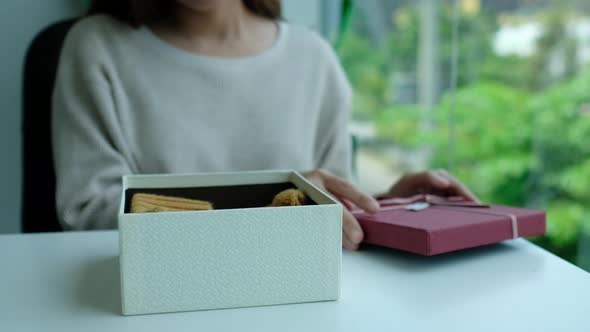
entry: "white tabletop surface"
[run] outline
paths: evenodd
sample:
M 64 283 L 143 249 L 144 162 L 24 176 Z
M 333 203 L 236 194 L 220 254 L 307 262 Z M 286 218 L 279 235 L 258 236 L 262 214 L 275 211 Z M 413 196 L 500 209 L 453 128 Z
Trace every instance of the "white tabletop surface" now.
M 382 248 L 370 247 L 358 252 L 344 252 L 343 261 L 342 296 L 340 301 L 125 317 L 121 315 L 118 258 L 118 234 L 114 231 L 104 232 L 64 233 L 28 235 L 0 235 L 0 331 L 301 331 L 590 331 L 590 274 L 524 240 L 508 241 L 504 243 L 435 257 L 423 257 Z

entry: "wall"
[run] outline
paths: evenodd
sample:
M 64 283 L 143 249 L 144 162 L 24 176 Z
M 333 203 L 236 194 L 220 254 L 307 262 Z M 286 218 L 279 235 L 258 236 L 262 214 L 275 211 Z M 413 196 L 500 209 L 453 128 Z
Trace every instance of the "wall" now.
M 21 140 L 20 136 L 21 122 L 21 93 L 23 61 L 28 45 L 35 35 L 45 26 L 60 19 L 77 15 L 84 10 L 83 1 L 77 0 L 2 0 L 0 7 L 0 40 L 2 47 L 2 55 L 0 59 L 0 184 L 0 233 L 7 233 L 18 232 L 20 228 L 21 163 Z
M 30 42 L 38 32 L 51 23 L 64 18 L 76 16 L 84 12 L 88 1 L 76 0 L 2 0 L 0 4 L 0 40 L 2 47 L 2 53 L 0 60 L 0 234 L 20 232 L 21 172 L 21 93 L 23 60 Z M 285 16 L 289 21 L 303 24 L 315 28 L 319 28 L 320 8 L 320 2 L 316 0 L 283 0 Z

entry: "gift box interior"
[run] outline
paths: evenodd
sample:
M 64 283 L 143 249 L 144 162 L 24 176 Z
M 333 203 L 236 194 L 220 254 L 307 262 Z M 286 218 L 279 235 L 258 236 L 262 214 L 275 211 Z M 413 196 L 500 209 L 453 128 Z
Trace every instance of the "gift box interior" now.
M 215 210 L 253 208 L 269 206 L 275 196 L 284 190 L 297 188 L 293 183 L 287 182 L 281 183 L 257 184 L 222 186 L 196 187 L 172 188 L 147 188 L 143 189 L 139 188 L 127 189 L 125 192 L 125 202 L 124 213 L 130 213 L 130 208 L 133 195 L 140 193 L 144 193 L 183 198 L 202 200 L 211 202 Z M 309 196 L 305 205 L 318 205 Z

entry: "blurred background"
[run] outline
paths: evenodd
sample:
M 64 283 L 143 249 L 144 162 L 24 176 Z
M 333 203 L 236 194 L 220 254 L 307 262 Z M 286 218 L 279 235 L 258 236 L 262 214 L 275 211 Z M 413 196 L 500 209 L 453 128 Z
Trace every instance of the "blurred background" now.
M 436 168 L 448 168 L 486 202 L 547 209 L 548 213 L 547 234 L 532 241 L 590 272 L 590 1 L 583 0 L 282 0 L 286 20 L 314 28 L 332 42 L 354 88 L 355 100 L 351 126 L 355 139 L 356 174 L 361 188 L 371 193 L 383 192 L 391 182 L 405 172 Z M 21 160 L 21 94 L 23 61 L 29 44 L 36 34 L 52 22 L 81 15 L 87 7 L 87 1 L 65 0 L 3 0 L 0 12 L 0 39 L 5 46 L 0 64 L 0 149 L 2 156 L 0 167 L 0 206 L 2 210 L 0 233 L 20 232 Z
M 370 0 L 349 2 L 350 10 L 345 27 L 336 42 L 337 51 L 355 89 L 353 130 L 358 140 L 357 164 L 360 186 L 370 192 L 379 192 L 393 178 L 404 172 L 435 168 L 447 168 L 469 185 L 482 200 L 493 203 L 546 209 L 548 213 L 547 235 L 532 241 L 590 271 L 590 2 L 579 0 L 476 0 L 436 1 Z

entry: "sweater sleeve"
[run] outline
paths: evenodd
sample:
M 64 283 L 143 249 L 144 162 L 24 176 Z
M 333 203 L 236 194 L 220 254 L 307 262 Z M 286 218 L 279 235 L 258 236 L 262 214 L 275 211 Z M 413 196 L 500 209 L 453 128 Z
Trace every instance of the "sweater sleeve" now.
M 352 90 L 349 82 L 340 64 L 338 59 L 331 46 L 325 44 L 326 56 L 327 60 L 321 107 L 316 146 L 315 157 L 318 167 L 325 169 L 347 180 L 352 181 L 352 139 L 349 129 L 352 107 Z
M 75 37 L 67 39 L 60 62 L 53 97 L 52 120 L 52 138 L 56 179 L 56 206 L 59 219 L 65 230 L 110 229 L 117 227 L 117 217 L 121 191 L 121 179 L 122 175 L 131 173 L 131 168 L 122 151 L 122 132 L 116 112 L 114 99 L 103 66 L 92 62 L 96 57 L 81 50 Z

